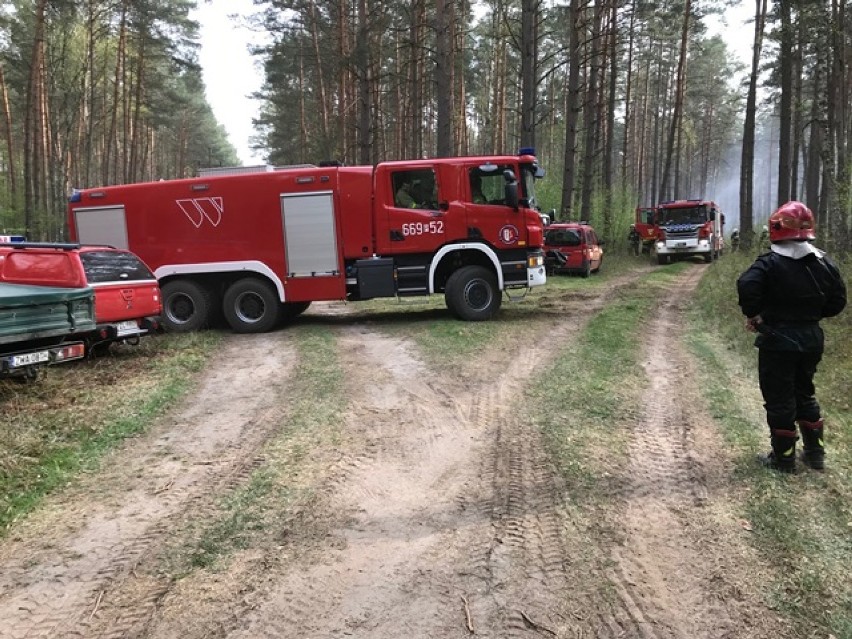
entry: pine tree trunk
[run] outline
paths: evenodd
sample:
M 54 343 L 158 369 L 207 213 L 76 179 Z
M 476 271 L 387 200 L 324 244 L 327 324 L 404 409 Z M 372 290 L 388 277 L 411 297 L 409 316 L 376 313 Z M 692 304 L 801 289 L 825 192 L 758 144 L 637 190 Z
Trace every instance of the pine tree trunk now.
M 12 202 L 16 202 L 17 187 L 17 183 L 15 163 L 15 151 L 13 137 L 12 116 L 9 101 L 9 96 L 2 65 L 0 63 L 0 102 L 3 108 L 3 124 L 8 158 L 7 161 L 7 172 L 9 184 L 9 191 Z
M 742 247 L 747 250 L 751 248 L 754 236 L 753 219 L 754 191 L 754 169 L 756 102 L 756 92 L 765 20 L 767 12 L 767 0 L 755 0 L 755 21 L 751 75 L 750 76 L 743 133 L 740 175 L 740 234 Z
M 665 160 L 659 194 L 659 200 L 668 199 L 669 189 L 676 137 L 679 133 L 681 124 L 686 78 L 685 74 L 687 58 L 687 49 L 689 30 L 689 22 L 691 11 L 691 0 L 686 0 L 684 7 L 683 24 L 682 28 L 676 80 L 674 108 L 668 136 Z
M 454 20 L 454 0 L 436 0 L 436 20 L 435 24 L 436 46 L 436 64 L 435 75 L 436 81 L 437 129 L 436 152 L 438 157 L 448 157 L 452 155 L 453 143 L 454 99 L 452 76 L 453 62 L 453 51 L 452 28 Z
M 520 147 L 535 147 L 536 142 L 535 127 L 536 98 L 538 66 L 537 56 L 538 50 L 537 31 L 539 0 L 521 0 L 521 120 Z
M 791 0 L 780 0 L 779 9 L 781 22 L 780 41 L 780 86 L 779 119 L 778 175 L 776 207 L 790 200 L 791 188 L 791 145 L 793 74 L 793 31 L 791 15 Z
M 573 202 L 576 177 L 575 173 L 576 151 L 577 123 L 579 106 L 578 101 L 581 64 L 580 31 L 581 18 L 580 13 L 580 0 L 570 0 L 569 11 L 569 34 L 568 65 L 569 69 L 568 88 L 566 99 L 566 126 L 563 171 L 563 183 L 560 208 L 558 220 L 571 221 L 573 214 Z

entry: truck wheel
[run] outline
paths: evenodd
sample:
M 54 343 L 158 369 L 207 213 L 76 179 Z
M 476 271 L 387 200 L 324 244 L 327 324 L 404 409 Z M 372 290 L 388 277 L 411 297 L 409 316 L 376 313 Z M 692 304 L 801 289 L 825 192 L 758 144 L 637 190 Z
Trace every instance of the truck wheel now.
M 591 260 L 587 261 L 581 272 L 581 277 L 586 278 L 590 277 L 591 271 Z
M 465 266 L 454 272 L 447 281 L 445 296 L 446 305 L 451 312 L 459 318 L 468 321 L 481 321 L 489 319 L 499 310 L 502 302 L 502 296 L 497 286 L 496 278 L 487 268 L 480 266 Z
M 714 260 L 714 254 L 712 250 L 708 252 L 708 253 L 704 255 L 704 261 L 707 263 L 712 263 Z
M 163 307 L 163 322 L 167 331 L 176 332 L 187 332 L 201 329 L 207 326 L 210 312 L 210 293 L 202 286 L 190 280 L 176 280 L 167 283 L 161 288 Z
M 259 333 L 266 332 L 275 327 L 279 317 L 279 301 L 275 290 L 263 280 L 252 278 L 245 278 L 236 282 L 229 287 L 224 295 L 223 306 L 225 319 L 234 331 L 238 333 Z

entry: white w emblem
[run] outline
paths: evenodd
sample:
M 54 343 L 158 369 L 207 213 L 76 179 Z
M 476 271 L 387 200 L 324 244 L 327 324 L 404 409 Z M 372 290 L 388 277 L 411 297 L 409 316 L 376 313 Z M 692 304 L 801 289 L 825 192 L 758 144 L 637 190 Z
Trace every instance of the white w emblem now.
M 223 211 L 223 197 L 210 197 L 208 198 L 182 199 L 176 201 L 177 204 L 193 225 L 198 229 L 204 223 L 205 217 L 215 228 L 221 222 Z

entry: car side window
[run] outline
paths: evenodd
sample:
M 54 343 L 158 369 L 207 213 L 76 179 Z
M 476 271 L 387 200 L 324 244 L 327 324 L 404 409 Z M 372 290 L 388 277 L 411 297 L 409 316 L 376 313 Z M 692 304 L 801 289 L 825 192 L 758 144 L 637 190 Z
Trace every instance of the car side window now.
M 88 251 L 79 253 L 89 284 L 96 283 L 126 281 L 152 280 L 156 278 L 145 264 L 135 255 L 129 252 L 111 251 Z

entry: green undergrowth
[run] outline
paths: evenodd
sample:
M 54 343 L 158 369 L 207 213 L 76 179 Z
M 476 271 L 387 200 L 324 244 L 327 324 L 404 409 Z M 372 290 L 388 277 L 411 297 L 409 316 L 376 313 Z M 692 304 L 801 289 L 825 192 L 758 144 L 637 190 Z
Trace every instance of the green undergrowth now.
M 736 277 L 750 265 L 752 258 L 735 254 L 716 263 L 705 273 L 691 318 L 687 342 L 701 362 L 702 387 L 723 436 L 734 457 L 736 479 L 743 484 L 737 507 L 753 531 L 750 539 L 766 565 L 771 566 L 772 580 L 763 587 L 766 603 L 789 620 L 796 636 L 852 637 L 852 521 L 852 412 L 849 405 L 852 367 L 852 314 L 847 310 L 839 317 L 822 322 L 827 336 L 825 354 L 816 378 L 817 395 L 826 418 L 827 470 L 821 474 L 802 467 L 797 475 L 787 476 L 764 470 L 756 463 L 755 454 L 768 449 L 769 439 L 756 376 L 757 352 L 753 345 L 753 335 L 745 332 L 736 294 Z M 840 265 L 849 283 L 850 264 Z
M 214 332 L 186 335 L 157 336 L 145 339 L 137 347 L 115 346 L 110 356 L 47 368 L 35 383 L 25 384 L 15 380 L 6 380 L 0 383 L 0 400 L 4 408 L 0 420 L 0 535 L 5 534 L 15 521 L 33 510 L 47 494 L 73 480 L 80 472 L 96 471 L 105 453 L 127 438 L 144 431 L 152 420 L 172 406 L 188 391 L 195 373 L 200 370 L 220 339 Z

